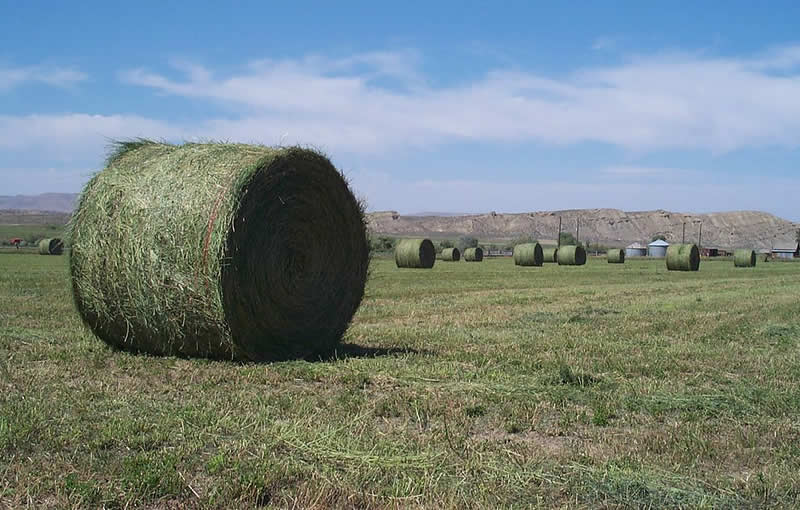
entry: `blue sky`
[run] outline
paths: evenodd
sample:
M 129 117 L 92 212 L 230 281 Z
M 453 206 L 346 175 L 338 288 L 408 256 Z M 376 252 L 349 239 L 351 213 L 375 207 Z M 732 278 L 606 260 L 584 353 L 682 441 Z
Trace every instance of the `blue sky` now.
M 757 208 L 800 221 L 800 69 L 800 2 L 676 2 L 655 6 L 642 2 L 487 2 L 234 2 L 229 6 L 191 2 L 0 2 L 0 195 L 79 190 L 91 174 L 100 169 L 108 140 L 141 136 L 177 141 L 215 139 L 272 144 L 298 143 L 322 148 L 347 175 L 372 210 L 478 212 L 603 207 L 637 210 L 660 208 L 696 212 Z

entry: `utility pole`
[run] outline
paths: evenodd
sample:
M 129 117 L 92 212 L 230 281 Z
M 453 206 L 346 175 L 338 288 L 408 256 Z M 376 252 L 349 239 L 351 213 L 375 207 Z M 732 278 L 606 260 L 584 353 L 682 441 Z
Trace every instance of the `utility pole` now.
M 682 227 L 683 227 L 682 240 L 682 244 L 685 244 L 685 238 L 686 224 L 684 221 Z
M 562 219 L 560 215 L 559 218 L 559 223 L 557 241 L 557 245 L 559 249 L 560 247 L 561 237 L 560 237 L 562 229 Z
M 580 217 L 577 217 L 576 222 L 576 246 L 579 242 L 580 224 Z
M 699 250 L 702 246 L 702 220 L 699 225 L 699 231 L 698 244 L 698 248 Z

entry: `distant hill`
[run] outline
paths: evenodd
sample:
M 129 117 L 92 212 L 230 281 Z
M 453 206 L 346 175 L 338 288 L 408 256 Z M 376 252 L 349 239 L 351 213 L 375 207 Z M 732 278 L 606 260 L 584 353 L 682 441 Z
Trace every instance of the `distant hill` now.
M 71 213 L 75 205 L 78 196 L 77 194 L 57 193 L 46 193 L 38 195 L 30 195 L 0 196 L 0 210 L 13 210 L 44 211 L 66 213 Z
M 476 236 L 480 239 L 510 239 L 524 235 L 530 235 L 538 239 L 556 239 L 560 216 L 563 231 L 575 234 L 576 222 L 580 217 L 580 239 L 612 246 L 625 246 L 634 242 L 649 242 L 655 235 L 664 235 L 670 243 L 681 242 L 683 225 L 686 221 L 686 241 L 697 242 L 702 221 L 702 245 L 724 248 L 751 247 L 760 249 L 793 242 L 799 225 L 768 213 L 756 211 L 738 211 L 702 214 L 677 213 L 663 210 L 630 212 L 613 209 L 587 209 L 581 210 L 547 211 L 510 214 L 495 213 L 454 216 L 417 216 L 401 215 L 394 211 L 375 212 L 367 215 L 371 232 L 399 236 L 454 237 L 462 235 Z
M 422 213 L 401 215 L 394 211 L 367 213 L 369 229 L 375 233 L 396 236 L 457 237 L 463 235 L 475 236 L 480 239 L 510 239 L 524 235 L 529 235 L 541 240 L 556 240 L 559 217 L 562 217 L 562 231 L 574 233 L 577 219 L 581 221 L 580 240 L 622 247 L 634 242 L 647 243 L 655 236 L 662 235 L 671 243 L 681 241 L 683 225 L 686 221 L 686 241 L 697 242 L 702 221 L 702 245 L 724 248 L 749 247 L 761 249 L 794 242 L 797 230 L 800 225 L 767 213 L 758 211 L 737 211 L 701 214 L 680 213 L 661 210 L 627 212 L 615 209 L 583 209 L 579 210 L 547 211 L 508 214 L 492 212 L 485 214 Z M 55 225 L 67 223 L 77 199 L 77 194 L 48 193 L 34 196 L 0 196 L 0 224 L 24 224 Z

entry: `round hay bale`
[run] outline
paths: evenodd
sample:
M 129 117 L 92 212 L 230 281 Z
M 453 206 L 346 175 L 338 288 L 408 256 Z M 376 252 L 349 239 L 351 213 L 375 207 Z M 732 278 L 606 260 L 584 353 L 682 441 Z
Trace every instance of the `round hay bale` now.
M 558 247 L 547 247 L 543 249 L 543 263 L 558 263 Z
M 693 244 L 673 244 L 668 247 L 666 254 L 666 261 L 667 269 L 671 271 L 698 271 L 700 263 L 700 256 L 698 247 Z
M 520 266 L 542 266 L 544 261 L 543 249 L 539 243 L 531 243 L 519 244 L 514 247 L 513 254 L 514 264 Z
M 62 239 L 58 238 L 46 238 L 48 239 L 43 239 L 39 242 L 38 247 L 39 254 L 44 255 L 60 255 L 63 253 L 64 245 Z
M 734 263 L 735 267 L 755 267 L 757 262 L 756 252 L 754 250 L 742 249 L 737 249 L 734 253 Z
M 459 249 L 454 247 L 455 248 L 447 248 L 442 250 L 441 257 L 442 261 L 452 261 L 456 262 L 460 260 L 461 256 Z
M 569 245 L 571 246 L 563 246 L 558 250 L 557 259 L 559 265 L 585 265 L 587 258 L 585 249 L 581 246 Z
M 474 248 L 468 248 L 464 250 L 464 260 L 467 262 L 481 262 L 483 259 L 483 250 L 479 246 Z
M 120 349 L 157 354 L 258 361 L 313 357 L 330 352 L 340 341 L 362 299 L 368 270 L 369 248 L 362 205 L 355 198 L 342 174 L 321 154 L 301 148 L 273 148 L 240 144 L 185 144 L 180 146 L 141 140 L 119 144 L 106 163 L 106 168 L 89 180 L 71 221 L 70 267 L 75 304 L 85 323 L 105 342 Z
M 607 252 L 607 259 L 608 263 L 624 264 L 625 260 L 625 251 L 622 249 L 609 249 Z
M 435 248 L 432 242 L 428 239 L 403 239 L 397 242 L 395 250 L 395 259 L 397 268 L 432 268 L 435 262 L 436 256 Z

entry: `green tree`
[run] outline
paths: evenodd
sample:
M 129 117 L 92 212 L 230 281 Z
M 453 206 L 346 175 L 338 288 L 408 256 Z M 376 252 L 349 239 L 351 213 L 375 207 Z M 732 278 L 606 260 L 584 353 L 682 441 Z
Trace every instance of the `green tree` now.
M 654 236 L 653 236 L 650 242 L 654 242 L 658 240 L 666 241 L 667 240 L 665 236 L 663 234 L 659 234 Z
M 565 246 L 578 245 L 577 241 L 574 235 L 568 232 L 562 232 L 560 236 L 560 245 Z
M 468 236 L 461 236 L 458 240 L 457 244 L 460 250 L 462 251 L 467 248 L 478 247 L 479 243 L 478 239 L 474 237 Z

